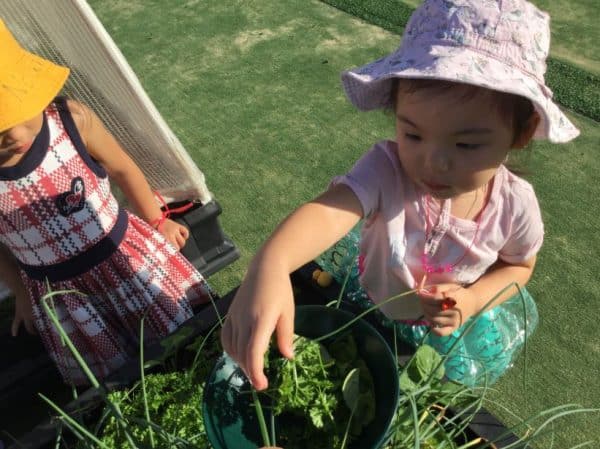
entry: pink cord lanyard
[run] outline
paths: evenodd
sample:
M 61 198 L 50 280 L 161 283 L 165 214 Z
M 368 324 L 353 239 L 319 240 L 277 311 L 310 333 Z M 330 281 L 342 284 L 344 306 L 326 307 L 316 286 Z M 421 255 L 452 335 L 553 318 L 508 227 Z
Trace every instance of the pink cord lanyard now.
M 425 198 L 426 226 L 425 237 L 426 237 L 423 251 L 421 257 L 421 262 L 423 270 L 426 274 L 437 273 L 448 273 L 453 271 L 454 267 L 462 261 L 470 251 L 474 244 L 477 237 L 480 225 L 480 221 L 478 216 L 477 225 L 472 241 L 463 254 L 456 259 L 452 264 L 447 263 L 438 265 L 432 263 L 431 258 L 437 251 L 439 244 L 445 235 L 449 226 L 449 220 L 450 200 L 444 200 L 436 225 L 430 230 L 429 194 Z

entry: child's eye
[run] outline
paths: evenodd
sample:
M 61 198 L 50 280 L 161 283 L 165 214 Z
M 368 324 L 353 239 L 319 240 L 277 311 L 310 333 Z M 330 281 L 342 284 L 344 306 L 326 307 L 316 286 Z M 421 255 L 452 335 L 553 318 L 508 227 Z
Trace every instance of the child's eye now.
M 474 150 L 479 148 L 483 145 L 480 144 L 468 143 L 457 143 L 456 146 L 461 149 L 472 150 Z
M 405 137 L 410 140 L 416 141 L 420 141 L 421 139 L 419 135 L 409 133 L 405 133 Z

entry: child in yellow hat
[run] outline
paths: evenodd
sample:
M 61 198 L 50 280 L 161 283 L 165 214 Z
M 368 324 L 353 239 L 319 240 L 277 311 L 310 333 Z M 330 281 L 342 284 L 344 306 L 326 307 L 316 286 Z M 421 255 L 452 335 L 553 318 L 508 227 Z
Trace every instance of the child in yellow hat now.
M 69 290 L 84 294 L 62 294 L 53 297 L 53 306 L 62 325 L 94 374 L 99 378 L 105 377 L 138 352 L 140 319 L 145 316 L 145 336 L 155 339 L 169 334 L 192 315 L 191 304 L 210 300 L 210 289 L 200 274 L 179 252 L 188 237 L 188 228 L 164 217 L 142 172 L 124 151 L 93 111 L 82 104 L 56 96 L 68 77 L 69 69 L 54 64 L 23 49 L 0 19 L 0 250 L 4 253 L 0 260 L 1 279 L 11 288 L 17 300 L 11 334 L 16 335 L 22 324 L 30 332 L 37 331 L 66 382 L 77 385 L 87 384 L 88 380 L 69 351 L 62 343 L 58 332 L 44 311 L 40 300 L 48 291 Z M 121 188 L 137 215 L 121 208 L 110 191 L 109 176 Z

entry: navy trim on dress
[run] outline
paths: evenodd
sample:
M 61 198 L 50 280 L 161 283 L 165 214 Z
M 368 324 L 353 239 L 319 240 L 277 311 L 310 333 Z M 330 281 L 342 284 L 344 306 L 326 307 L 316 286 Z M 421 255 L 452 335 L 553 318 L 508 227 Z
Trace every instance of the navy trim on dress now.
M 65 97 L 55 97 L 54 102 L 64 127 L 78 153 L 86 164 L 99 178 L 107 178 L 107 173 L 103 166 L 93 159 L 83 141 L 72 117 L 72 115 L 68 107 L 67 100 Z
M 27 176 L 37 168 L 42 162 L 48 150 L 50 137 L 49 132 L 49 127 L 47 121 L 46 114 L 42 112 L 43 118 L 42 128 L 34 140 L 31 147 L 14 166 L 10 166 L 0 167 L 0 180 L 15 180 Z
M 128 226 L 128 216 L 125 210 L 120 208 L 118 214 L 116 222 L 110 232 L 97 243 L 85 251 L 65 261 L 54 264 L 41 266 L 35 265 L 29 265 L 19 262 L 20 266 L 30 278 L 41 281 L 47 279 L 51 282 L 64 281 L 83 274 L 107 259 L 114 253 L 122 241 Z

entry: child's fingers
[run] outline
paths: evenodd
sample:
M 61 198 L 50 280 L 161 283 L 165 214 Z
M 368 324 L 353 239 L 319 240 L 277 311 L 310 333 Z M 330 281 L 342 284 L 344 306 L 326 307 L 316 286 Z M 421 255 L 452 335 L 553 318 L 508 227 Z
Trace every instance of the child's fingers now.
M 248 338 L 239 338 L 238 327 L 232 323 L 232 318 L 228 316 L 221 331 L 221 340 L 224 351 L 234 360 L 236 361 L 244 373 L 248 376 L 245 361 L 245 351 L 248 345 L 243 343 L 248 342 Z
M 177 248 L 180 249 L 185 245 L 186 239 L 181 233 L 177 233 L 177 234 L 175 237 L 176 242 L 177 244 Z
M 450 335 L 455 329 L 455 327 L 451 325 L 446 325 L 439 323 L 432 323 L 431 330 L 431 332 L 438 336 L 444 337 Z
M 32 334 L 33 335 L 37 334 L 37 331 L 34 324 L 32 320 L 23 320 L 23 323 L 28 333 Z
M 292 313 L 286 314 L 282 314 L 279 319 L 276 330 L 278 347 L 281 354 L 285 357 L 289 359 L 294 357 L 293 351 L 294 325 L 294 315 L 292 310 Z
M 434 301 L 443 297 L 443 293 L 439 292 L 439 289 L 436 288 L 436 286 L 430 286 L 430 287 L 423 289 L 418 289 L 417 294 L 420 298 L 424 299 L 428 299 L 432 301 Z
M 451 310 L 447 311 L 442 311 L 438 308 L 423 308 L 423 314 L 426 319 L 431 322 L 438 322 L 435 320 L 444 320 L 444 324 L 446 324 L 448 320 L 454 320 L 455 318 L 456 312 Z
M 180 249 L 180 245 L 178 241 L 178 237 L 176 235 L 174 236 L 169 235 L 167 238 L 168 242 L 172 245 L 178 250 Z
M 179 227 L 180 233 L 184 240 L 184 243 L 189 237 L 189 232 L 188 228 L 182 225 Z
M 245 352 L 245 371 L 255 389 L 260 391 L 268 387 L 268 380 L 263 372 L 264 366 L 264 355 L 268 347 L 269 341 L 275 327 L 266 321 L 258 322 L 248 342 Z M 244 359 L 243 354 L 240 354 L 241 358 Z
M 237 351 L 234 344 L 233 335 L 233 327 L 231 324 L 231 319 L 229 316 L 225 321 L 221 331 L 221 336 L 220 334 L 222 346 L 224 350 L 228 355 L 234 359 L 237 359 Z
M 14 338 L 15 337 L 18 335 L 18 331 L 22 320 L 20 317 L 15 317 L 12 322 L 11 329 L 11 334 Z

